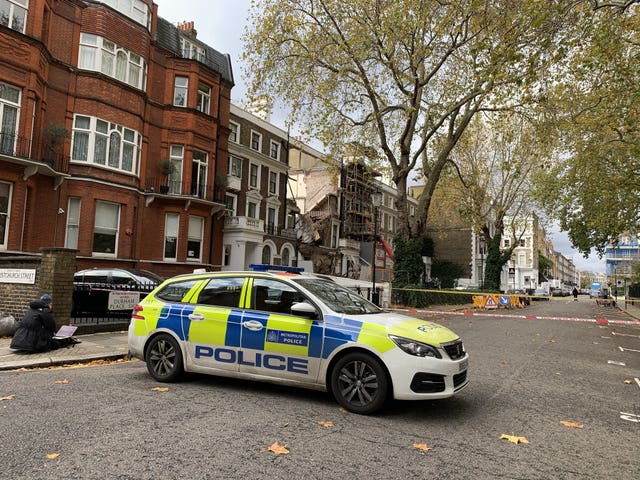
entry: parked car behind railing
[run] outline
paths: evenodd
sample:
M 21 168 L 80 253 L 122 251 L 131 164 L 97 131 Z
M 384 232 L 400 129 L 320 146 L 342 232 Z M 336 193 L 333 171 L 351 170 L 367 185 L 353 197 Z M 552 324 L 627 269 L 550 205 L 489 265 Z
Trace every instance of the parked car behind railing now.
M 117 311 L 124 312 L 131 310 L 149 292 L 164 280 L 163 278 L 150 271 L 138 269 L 100 268 L 80 270 L 74 274 L 74 289 L 73 294 L 72 317 L 91 315 L 107 315 L 111 312 Z

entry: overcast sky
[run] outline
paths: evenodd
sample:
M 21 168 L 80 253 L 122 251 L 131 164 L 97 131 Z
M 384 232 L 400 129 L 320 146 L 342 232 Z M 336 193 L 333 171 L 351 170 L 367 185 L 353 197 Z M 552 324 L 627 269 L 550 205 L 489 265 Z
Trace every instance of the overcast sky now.
M 197 32 L 197 38 L 219 51 L 231 55 L 235 84 L 232 93 L 232 101 L 239 105 L 244 103 L 247 89 L 242 77 L 244 72 L 240 63 L 240 57 L 243 45 L 241 39 L 245 29 L 251 0 L 154 0 L 158 7 L 158 15 L 175 24 L 184 21 L 194 21 Z M 572 260 L 578 269 L 599 272 L 605 272 L 605 264 L 604 259 L 600 260 L 594 251 L 587 260 L 577 250 L 573 249 L 565 232 L 558 232 L 557 228 L 548 233 L 555 250 Z M 279 122 L 275 116 L 272 121 L 275 125 L 286 130 L 284 122 Z

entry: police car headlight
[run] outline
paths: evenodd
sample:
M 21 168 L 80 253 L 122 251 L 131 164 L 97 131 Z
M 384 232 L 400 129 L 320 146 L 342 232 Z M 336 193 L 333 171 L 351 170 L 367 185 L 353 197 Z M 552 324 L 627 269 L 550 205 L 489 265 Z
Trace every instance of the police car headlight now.
M 389 335 L 389 337 L 397 346 L 408 354 L 420 357 L 425 357 L 442 358 L 437 349 L 430 345 L 426 344 L 402 337 L 400 337 L 393 335 Z

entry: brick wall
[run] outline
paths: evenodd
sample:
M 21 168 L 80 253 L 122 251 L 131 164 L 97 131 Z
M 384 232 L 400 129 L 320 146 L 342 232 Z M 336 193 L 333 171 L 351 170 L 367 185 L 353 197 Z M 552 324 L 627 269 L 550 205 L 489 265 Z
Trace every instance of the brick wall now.
M 76 270 L 75 250 L 56 248 L 42 249 L 42 256 L 24 256 L 0 257 L 0 269 L 36 269 L 36 279 L 34 284 L 0 283 L 0 312 L 14 316 L 17 320 L 21 320 L 28 307 L 29 302 L 38 298 L 45 293 L 51 294 L 53 301 L 52 307 L 57 325 L 69 324 L 73 290 L 73 275 Z

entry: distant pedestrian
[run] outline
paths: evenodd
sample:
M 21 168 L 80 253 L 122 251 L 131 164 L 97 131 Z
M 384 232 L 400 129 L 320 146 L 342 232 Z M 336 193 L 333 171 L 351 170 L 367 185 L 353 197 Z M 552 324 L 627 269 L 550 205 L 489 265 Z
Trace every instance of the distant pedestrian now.
M 30 302 L 28 310 L 13 336 L 10 346 L 11 349 L 33 352 L 44 352 L 72 344 L 75 341 L 70 337 L 67 339 L 53 339 L 56 329 L 56 325 L 51 308 L 52 298 L 49 294 L 44 294 L 39 299 Z
M 577 301 L 578 299 L 578 293 L 579 293 L 576 287 L 575 286 L 572 292 L 574 299 L 574 301 Z

